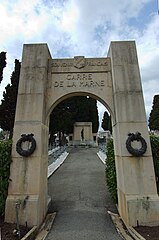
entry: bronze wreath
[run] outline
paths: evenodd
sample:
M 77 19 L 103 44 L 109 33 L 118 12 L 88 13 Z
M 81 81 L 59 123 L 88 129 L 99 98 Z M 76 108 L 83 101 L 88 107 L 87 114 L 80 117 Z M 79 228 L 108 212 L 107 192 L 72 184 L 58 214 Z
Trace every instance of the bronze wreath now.
M 22 156 L 28 157 L 29 156 L 35 151 L 36 146 L 36 142 L 34 138 L 33 139 L 34 134 L 30 133 L 32 134 L 22 134 L 20 139 L 17 141 L 16 146 L 16 151 Z M 27 142 L 25 141 L 31 142 L 31 147 L 27 150 L 23 150 L 22 147 L 22 142 Z
M 137 132 L 135 134 L 133 133 L 129 133 L 128 136 L 129 136 L 127 140 L 126 141 L 126 147 L 129 153 L 131 153 L 133 156 L 138 157 L 142 156 L 146 151 L 147 149 L 147 144 L 145 140 L 141 135 L 141 133 Z M 132 142 L 134 141 L 140 141 L 142 146 L 140 146 L 142 147 L 138 149 L 134 149 L 131 145 L 131 141 Z

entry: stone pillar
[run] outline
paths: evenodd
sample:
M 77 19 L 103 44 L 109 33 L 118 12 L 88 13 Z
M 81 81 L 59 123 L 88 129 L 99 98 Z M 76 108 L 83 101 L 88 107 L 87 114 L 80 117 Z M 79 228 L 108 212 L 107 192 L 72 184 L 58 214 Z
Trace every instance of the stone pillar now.
M 6 203 L 5 216 L 5 220 L 8 222 L 16 222 L 16 214 L 15 210 L 16 202 L 20 202 L 19 217 L 20 224 L 28 224 L 29 226 L 38 225 L 41 223 L 47 211 L 47 178 L 48 154 L 46 146 L 48 146 L 48 128 L 45 124 L 45 91 L 47 80 L 48 64 L 48 60 L 51 56 L 48 49 L 47 44 L 26 44 L 23 49 L 22 64 L 20 76 L 17 104 L 13 138 L 12 156 L 12 160 L 10 178 L 9 190 Z M 22 133 L 23 134 L 29 134 L 33 132 L 37 146 L 34 153 L 28 157 L 21 157 L 16 151 L 16 144 Z
M 139 225 L 159 225 L 159 198 L 157 194 L 154 171 L 153 163 L 150 144 L 148 131 L 147 127 L 145 110 L 139 69 L 135 41 L 129 41 L 127 42 L 112 42 L 109 51 L 109 56 L 111 59 L 113 90 L 114 104 L 115 114 L 113 122 L 113 130 L 115 153 L 116 168 L 117 174 L 118 202 L 119 213 L 126 224 L 134 226 Z M 126 141 L 129 133 L 134 133 L 138 131 L 147 142 L 147 151 L 142 157 L 135 157 L 130 154 L 126 148 Z

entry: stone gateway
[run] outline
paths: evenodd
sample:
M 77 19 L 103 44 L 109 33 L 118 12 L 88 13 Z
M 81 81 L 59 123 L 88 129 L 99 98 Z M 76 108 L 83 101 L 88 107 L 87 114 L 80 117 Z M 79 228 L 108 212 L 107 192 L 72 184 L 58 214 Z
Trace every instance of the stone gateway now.
M 137 56 L 135 41 L 126 41 L 122 42 L 111 42 L 107 58 L 86 58 L 82 56 L 68 59 L 52 59 L 47 44 L 25 44 L 23 49 L 22 64 L 20 77 L 13 140 L 12 155 L 12 159 L 9 189 L 6 202 L 5 219 L 8 222 L 16 222 L 16 217 L 15 210 L 16 202 L 20 202 L 19 215 L 20 224 L 28 224 L 29 226 L 40 225 L 46 215 L 47 209 L 47 179 L 48 157 L 48 144 L 49 118 L 50 114 L 57 104 L 70 97 L 83 95 L 92 97 L 98 100 L 108 108 L 112 118 L 114 144 L 115 148 L 115 159 L 117 176 L 118 206 L 119 212 L 124 222 L 128 225 L 134 226 L 138 225 L 159 225 L 159 199 L 156 187 L 153 163 L 148 131 L 147 127 L 140 75 Z M 36 145 L 35 151 L 29 156 L 21 156 L 16 150 L 16 144 L 22 134 L 34 134 Z M 126 147 L 126 143 L 129 133 L 135 134 L 139 132 L 146 143 L 146 150 L 139 156 L 135 156 L 130 153 Z

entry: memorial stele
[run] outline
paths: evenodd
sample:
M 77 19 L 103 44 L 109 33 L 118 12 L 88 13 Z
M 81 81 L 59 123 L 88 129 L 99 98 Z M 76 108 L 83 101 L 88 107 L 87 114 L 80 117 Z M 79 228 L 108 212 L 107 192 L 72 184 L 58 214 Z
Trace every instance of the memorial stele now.
M 126 224 L 131 226 L 142 225 L 159 225 L 159 198 L 157 193 L 153 163 L 148 131 L 147 127 L 145 110 L 138 61 L 135 41 L 115 41 L 110 44 L 107 58 L 86 58 L 82 56 L 65 59 L 52 59 L 47 44 L 25 44 L 23 48 L 22 63 L 20 77 L 14 128 L 12 154 L 12 160 L 8 196 L 6 201 L 5 218 L 6 222 L 16 222 L 16 214 L 15 207 L 17 202 L 19 202 L 19 220 L 20 224 L 31 226 L 41 224 L 47 212 L 47 202 L 48 192 L 47 183 L 49 118 L 50 114 L 57 104 L 66 99 L 73 96 L 89 96 L 98 100 L 108 109 L 111 114 L 112 119 L 116 169 L 117 177 L 118 209 L 121 217 Z M 126 142 L 129 133 L 135 133 L 140 132 L 147 145 L 146 152 L 141 156 L 137 157 L 128 152 L 126 146 Z M 29 157 L 21 156 L 16 150 L 16 145 L 22 134 L 30 134 L 34 134 L 34 138 L 36 142 L 36 149 Z

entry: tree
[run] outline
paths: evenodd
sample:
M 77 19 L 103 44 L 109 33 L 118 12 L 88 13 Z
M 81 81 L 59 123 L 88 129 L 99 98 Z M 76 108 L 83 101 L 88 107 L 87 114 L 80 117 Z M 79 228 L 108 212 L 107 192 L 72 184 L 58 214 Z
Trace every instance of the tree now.
M 4 130 L 6 130 L 10 132 L 10 138 L 12 138 L 14 124 L 16 105 L 17 97 L 19 81 L 20 71 L 21 64 L 20 64 L 19 60 L 16 59 L 15 62 L 15 68 L 11 76 L 11 84 L 8 84 L 5 88 L 5 92 L 3 92 L 3 98 L 1 102 L 0 109 L 0 127 Z
M 49 127 L 50 137 L 49 141 L 51 144 L 54 140 L 54 134 L 58 132 L 67 133 L 72 132 L 72 119 L 71 110 L 69 104 L 68 105 L 66 101 L 62 102 L 55 107 L 50 116 L 50 122 Z
M 112 133 L 112 128 L 111 117 L 107 111 L 105 111 L 103 116 L 102 123 L 102 127 L 105 131 L 108 130 Z
M 52 142 L 54 137 L 53 137 L 55 133 L 60 132 L 68 134 L 73 132 L 73 126 L 75 122 L 92 122 L 93 133 L 98 131 L 99 122 L 98 118 L 97 101 L 94 99 L 83 96 L 76 96 L 78 97 L 73 97 L 66 100 L 57 105 L 54 109 L 50 116 L 50 123 L 49 127 L 50 135 L 50 142 Z
M 85 96 L 76 96 L 78 97 L 73 97 L 72 100 L 74 104 L 75 114 L 75 122 L 88 122 L 89 120 L 89 102 L 87 97 Z
M 2 82 L 3 76 L 3 70 L 6 66 L 6 52 L 1 52 L 0 55 L 0 84 Z
M 78 97 L 73 97 L 72 100 L 74 102 L 75 116 L 75 122 L 92 122 L 92 129 L 95 134 L 98 130 L 99 125 L 99 121 L 97 105 L 97 101 L 94 99 L 89 97 L 83 96 L 76 96 Z
M 92 129 L 93 133 L 97 133 L 99 126 L 99 118 L 98 114 L 97 101 L 95 99 L 91 98 L 88 99 L 89 103 L 89 120 L 87 121 L 92 122 Z
M 149 126 L 150 130 L 159 130 L 159 95 L 155 95 L 153 100 L 153 104 L 152 109 L 150 113 L 149 122 Z

